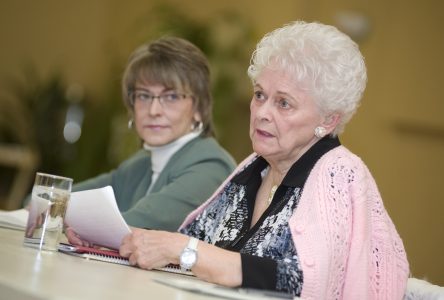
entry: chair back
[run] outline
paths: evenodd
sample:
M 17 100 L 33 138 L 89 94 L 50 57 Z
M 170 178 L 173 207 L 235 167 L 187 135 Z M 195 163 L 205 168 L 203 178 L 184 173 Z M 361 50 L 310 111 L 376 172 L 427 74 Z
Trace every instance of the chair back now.
M 444 287 L 432 284 L 428 281 L 416 278 L 409 278 L 407 283 L 406 292 L 403 300 L 444 300 Z

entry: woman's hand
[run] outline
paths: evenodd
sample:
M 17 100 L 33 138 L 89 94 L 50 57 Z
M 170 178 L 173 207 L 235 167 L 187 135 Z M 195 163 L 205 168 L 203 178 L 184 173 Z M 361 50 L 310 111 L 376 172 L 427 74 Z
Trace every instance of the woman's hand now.
M 126 236 L 123 240 L 119 251 L 122 256 L 128 257 L 131 265 L 136 265 L 144 269 L 151 269 L 161 267 L 170 264 L 179 264 L 179 257 L 182 251 L 185 247 L 188 241 L 189 237 L 182 234 L 163 231 L 139 229 L 140 228 L 132 228 L 132 233 Z
M 65 230 L 65 235 L 66 235 L 69 242 L 70 243 L 74 245 L 84 246 L 89 247 L 95 247 L 94 244 L 91 243 L 85 240 L 80 239 L 82 238 L 70 227 L 67 227 Z
M 174 233 L 162 231 L 138 229 L 136 228 L 131 231 L 133 232 L 124 238 L 120 249 L 120 254 L 125 257 L 128 257 L 131 265 L 136 265 L 145 269 L 151 269 L 165 266 L 168 264 L 174 264 L 178 265 L 180 256 L 183 250 L 187 245 L 190 237 L 179 233 Z M 201 241 L 199 241 L 197 249 L 198 251 L 196 264 L 193 266 L 192 271 L 196 276 L 207 281 L 231 287 L 240 286 L 242 282 L 241 258 L 239 253 L 228 251 Z

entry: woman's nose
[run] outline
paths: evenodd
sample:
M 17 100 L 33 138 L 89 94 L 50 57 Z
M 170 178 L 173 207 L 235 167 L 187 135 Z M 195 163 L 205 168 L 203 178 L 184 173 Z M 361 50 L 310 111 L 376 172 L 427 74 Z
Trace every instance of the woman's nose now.
M 254 113 L 256 118 L 262 120 L 268 120 L 268 121 L 272 119 L 272 111 L 274 107 L 273 108 L 272 101 L 267 100 L 259 105 L 258 104 L 255 108 L 255 112 Z
M 158 115 L 162 112 L 163 108 L 160 102 L 160 99 L 158 98 L 153 98 L 151 102 L 149 108 L 149 114 L 152 115 Z

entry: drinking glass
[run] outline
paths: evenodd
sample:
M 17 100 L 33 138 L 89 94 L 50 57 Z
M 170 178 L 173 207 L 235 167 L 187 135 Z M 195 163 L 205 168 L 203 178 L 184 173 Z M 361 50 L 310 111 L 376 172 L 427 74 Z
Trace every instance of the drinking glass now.
M 29 214 L 24 241 L 24 245 L 44 250 L 57 251 L 63 228 L 66 210 L 70 196 L 73 179 L 44 173 L 37 173 L 32 191 L 32 196 L 29 207 Z

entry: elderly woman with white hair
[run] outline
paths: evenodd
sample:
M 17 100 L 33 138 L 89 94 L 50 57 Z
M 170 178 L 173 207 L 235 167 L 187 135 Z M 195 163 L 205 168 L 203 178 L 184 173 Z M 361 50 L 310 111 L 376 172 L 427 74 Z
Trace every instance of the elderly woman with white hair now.
M 131 264 L 150 269 L 172 263 L 191 270 L 199 278 L 229 287 L 239 286 L 281 291 L 305 298 L 324 299 L 401 299 L 405 290 L 409 269 L 403 244 L 384 206 L 373 177 L 363 162 L 340 143 L 338 136 L 357 109 L 366 85 L 367 76 L 364 60 L 356 44 L 347 36 L 331 26 L 299 21 L 287 25 L 268 34 L 260 41 L 253 55 L 248 72 L 253 84 L 253 96 L 251 102 L 250 136 L 255 153 L 244 161 L 206 203 L 189 215 L 177 233 L 146 230 L 136 230 L 124 240 L 119 252 L 129 258 Z

